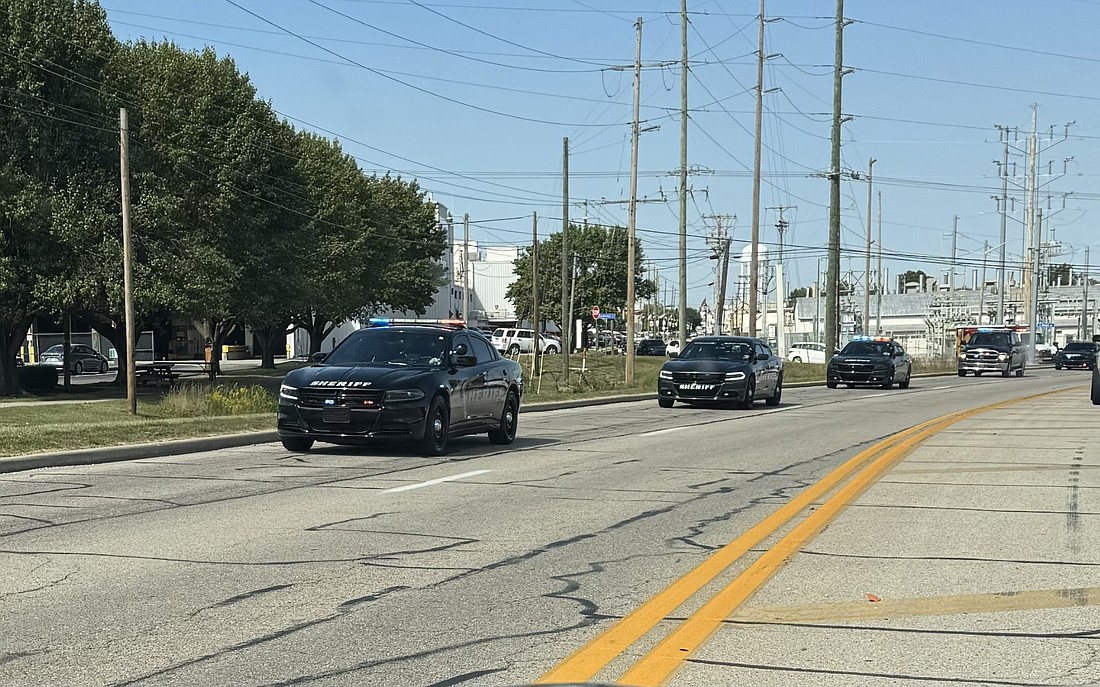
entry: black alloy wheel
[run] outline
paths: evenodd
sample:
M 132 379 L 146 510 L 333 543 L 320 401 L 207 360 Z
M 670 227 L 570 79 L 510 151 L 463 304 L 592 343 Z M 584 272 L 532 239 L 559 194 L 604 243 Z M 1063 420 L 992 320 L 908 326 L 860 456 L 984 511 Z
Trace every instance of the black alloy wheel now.
M 765 400 L 766 405 L 770 407 L 775 407 L 780 405 L 782 394 L 782 388 L 783 378 L 781 373 L 777 379 L 775 391 L 772 396 Z
M 491 443 L 501 445 L 508 445 L 514 441 L 518 427 L 519 403 L 518 399 L 514 392 L 509 391 L 502 410 L 499 426 L 489 431 L 488 436 Z
M 312 447 L 315 441 L 311 438 L 305 437 L 282 437 L 281 442 L 284 448 L 289 451 L 296 452 L 308 452 Z
M 748 382 L 746 386 L 745 393 L 739 404 L 742 409 L 752 409 L 755 402 L 755 376 L 749 378 Z
M 912 373 L 911 366 L 907 371 L 906 375 L 903 381 L 899 382 L 899 389 L 909 389 L 910 385 Z
M 429 456 L 437 456 L 444 454 L 448 442 L 449 418 L 448 406 L 446 400 L 441 396 L 436 396 L 429 407 L 425 420 L 424 434 L 418 445 L 420 453 Z

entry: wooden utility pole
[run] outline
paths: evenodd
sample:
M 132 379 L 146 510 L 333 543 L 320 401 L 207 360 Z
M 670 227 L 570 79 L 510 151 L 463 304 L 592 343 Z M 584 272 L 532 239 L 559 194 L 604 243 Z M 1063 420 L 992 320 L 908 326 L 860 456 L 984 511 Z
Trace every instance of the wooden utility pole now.
M 983 324 L 982 319 L 985 315 L 985 298 L 987 273 L 988 241 L 983 241 L 982 274 L 980 286 L 980 300 L 977 324 Z
M 635 326 L 635 242 L 637 199 L 637 186 L 640 104 L 641 46 L 642 30 L 642 18 L 638 17 L 636 23 L 636 52 L 634 68 L 634 92 L 632 134 L 632 147 L 630 181 L 630 197 L 628 219 L 627 254 L 626 344 L 625 381 L 628 385 L 633 382 L 635 362 L 634 338 Z
M 1089 318 L 1088 295 L 1089 288 L 1090 248 L 1086 246 L 1085 251 L 1085 263 L 1082 306 L 1081 317 L 1082 332 L 1080 338 L 1083 340 L 1090 340 L 1092 332 L 1091 329 L 1091 322 Z
M 759 280 L 759 248 L 761 164 L 762 114 L 764 67 L 765 53 L 765 0 L 760 0 L 760 10 L 758 28 L 758 50 L 756 96 L 752 204 L 751 248 L 749 286 L 749 336 L 755 337 L 757 333 L 757 316 Z
M 537 223 L 537 212 L 532 212 L 532 237 L 531 262 L 532 288 L 533 350 L 533 363 L 532 372 L 533 376 L 539 375 L 541 352 L 541 336 L 539 314 L 538 272 L 538 246 Z
M 1036 191 L 1037 143 L 1037 105 L 1032 105 L 1032 127 L 1029 144 L 1028 161 L 1029 168 L 1027 183 L 1025 217 L 1026 237 L 1025 256 L 1031 256 L 1031 250 L 1037 252 L 1039 243 L 1035 240 Z M 1037 278 L 1032 266 L 1032 260 L 1026 258 L 1023 271 L 1024 313 L 1025 322 L 1032 323 L 1034 318 L 1032 316 L 1036 304 L 1032 299 L 1033 285 Z M 1032 330 L 1032 341 L 1031 354 L 1034 354 L 1035 331 L 1033 326 Z
M 873 182 L 872 169 L 876 159 L 870 158 L 868 163 L 867 184 L 867 203 L 865 267 L 865 278 L 863 318 L 863 334 L 868 334 L 870 327 L 870 305 L 871 271 L 872 221 L 872 188 Z
M 882 328 L 881 319 L 882 309 L 883 291 L 886 283 L 883 275 L 882 258 L 882 194 L 879 190 L 877 201 L 877 256 L 876 279 L 876 334 L 882 334 Z
M 687 201 L 688 129 L 688 40 L 688 29 L 687 0 L 681 0 L 681 112 L 680 153 L 679 222 L 679 265 L 678 326 L 677 334 L 681 349 L 686 344 L 687 332 Z
M 562 361 L 562 382 L 568 385 L 570 373 L 570 363 L 572 320 L 571 312 L 572 306 L 569 296 L 569 269 L 570 265 L 569 252 L 569 144 L 569 138 L 563 137 L 562 185 L 563 190 L 562 207 L 561 264 L 561 322 L 559 326 L 562 343 L 561 349 Z
M 469 261 L 469 217 L 468 213 L 464 213 L 463 220 L 463 256 L 462 260 L 463 270 L 463 303 L 462 312 L 464 321 L 470 324 L 470 281 L 469 272 L 470 268 Z
M 137 415 L 135 360 L 136 335 L 135 331 L 132 274 L 132 257 L 130 211 L 129 150 L 128 127 L 128 117 L 126 108 L 120 108 L 120 158 L 123 258 L 125 329 L 125 349 L 127 399 L 131 414 Z
M 839 335 L 839 300 L 841 220 L 840 211 L 842 92 L 842 80 L 844 75 L 843 60 L 843 34 L 845 23 L 843 12 L 843 0 L 836 0 L 835 52 L 833 102 L 833 115 L 831 131 L 831 160 L 829 173 L 830 189 L 827 284 L 826 289 L 827 296 L 825 317 L 826 321 L 825 342 L 826 355 L 830 356 L 837 347 Z

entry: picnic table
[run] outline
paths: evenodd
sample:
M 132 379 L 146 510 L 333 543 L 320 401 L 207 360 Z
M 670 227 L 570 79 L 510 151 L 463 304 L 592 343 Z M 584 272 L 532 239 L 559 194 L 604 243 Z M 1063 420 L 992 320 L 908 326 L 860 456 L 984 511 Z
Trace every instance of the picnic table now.
M 184 368 L 202 373 L 208 373 L 210 364 L 202 361 L 155 361 L 135 364 L 135 374 L 138 385 L 153 384 L 160 386 L 170 385 L 182 376 L 180 369 Z

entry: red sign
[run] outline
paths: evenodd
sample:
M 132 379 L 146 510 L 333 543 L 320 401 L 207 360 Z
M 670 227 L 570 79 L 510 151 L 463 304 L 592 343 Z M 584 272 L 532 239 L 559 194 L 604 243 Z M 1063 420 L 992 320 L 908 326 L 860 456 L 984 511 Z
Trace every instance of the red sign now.
M 592 317 L 595 321 L 596 320 L 598 319 L 600 314 L 600 310 L 599 306 L 592 306 Z

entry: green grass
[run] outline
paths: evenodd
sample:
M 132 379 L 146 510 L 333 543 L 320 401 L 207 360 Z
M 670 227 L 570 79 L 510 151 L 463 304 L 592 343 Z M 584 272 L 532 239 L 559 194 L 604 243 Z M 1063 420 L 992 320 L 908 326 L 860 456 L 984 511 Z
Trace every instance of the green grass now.
M 162 441 L 270 429 L 275 426 L 274 399 L 266 392 L 252 388 L 221 387 L 210 392 L 185 386 L 174 390 L 163 398 L 151 401 L 139 399 L 137 416 L 130 415 L 125 400 L 101 402 L 0 407 L 0 456 L 23 455 L 33 453 Z

